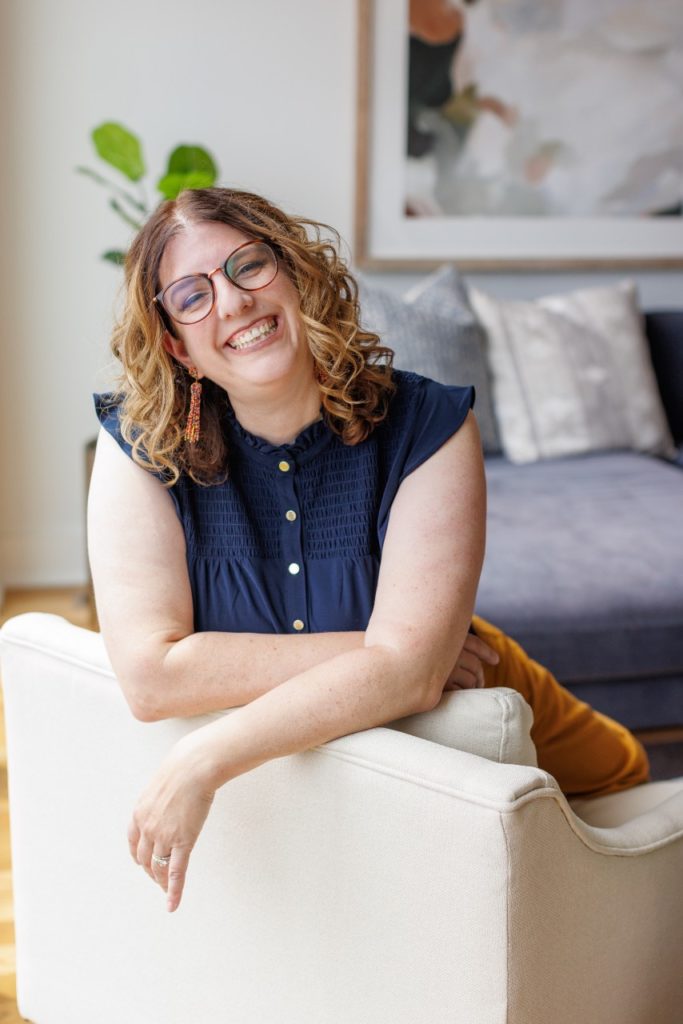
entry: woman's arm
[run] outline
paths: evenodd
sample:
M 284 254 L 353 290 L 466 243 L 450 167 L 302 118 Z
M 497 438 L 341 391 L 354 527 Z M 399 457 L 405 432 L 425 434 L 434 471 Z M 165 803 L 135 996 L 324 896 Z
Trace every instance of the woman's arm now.
M 133 462 L 106 431 L 100 430 L 88 501 L 88 545 L 100 627 L 111 662 L 134 716 L 146 721 L 195 715 L 248 703 L 300 672 L 363 645 L 363 632 L 282 635 L 212 632 L 194 633 L 192 599 L 186 561 L 185 538 L 169 493 L 156 478 Z
M 341 653 L 291 678 L 228 717 L 199 730 L 209 780 L 215 787 L 267 760 L 306 749 L 348 733 L 380 725 L 403 716 L 433 708 L 441 698 L 450 671 L 463 644 L 471 618 L 484 554 L 485 532 L 485 483 L 480 439 L 474 415 L 470 412 L 462 428 L 401 484 L 393 504 L 384 546 L 375 602 L 362 648 Z
M 109 656 L 132 712 L 141 720 L 152 721 L 168 717 L 186 717 L 246 704 L 297 674 L 365 644 L 363 631 L 292 635 L 214 632 L 194 633 L 192 600 L 187 569 L 184 535 L 169 494 L 156 478 L 132 462 L 105 430 L 100 431 L 88 502 L 88 543 L 100 626 Z M 483 685 L 481 662 L 496 656 L 484 643 L 471 635 L 466 642 L 473 650 L 463 650 L 449 677 L 448 687 Z
M 179 904 L 190 854 L 217 787 L 270 759 L 309 749 L 341 735 L 371 727 L 436 706 L 465 637 L 471 617 L 484 551 L 485 515 L 485 485 L 479 433 L 472 412 L 463 425 L 438 451 L 403 481 L 393 504 L 385 542 L 375 603 L 362 649 L 347 651 L 300 673 L 226 717 L 194 731 L 178 743 L 140 799 L 128 834 L 132 855 L 168 892 L 170 910 Z M 171 856 L 170 867 L 152 865 L 152 853 Z

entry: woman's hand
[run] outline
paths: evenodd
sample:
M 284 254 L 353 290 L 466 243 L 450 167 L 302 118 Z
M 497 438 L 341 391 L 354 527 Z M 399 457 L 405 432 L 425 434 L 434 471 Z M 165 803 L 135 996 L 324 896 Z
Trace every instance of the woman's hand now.
M 468 633 L 461 651 L 444 687 L 444 692 L 454 690 L 468 688 L 481 688 L 485 686 L 483 662 L 492 665 L 498 664 L 499 656 L 497 652 L 476 635 Z
M 137 803 L 128 831 L 129 848 L 133 859 L 167 892 L 167 909 L 171 912 L 177 909 L 181 899 L 190 855 L 209 812 L 215 792 L 206 781 L 196 735 L 190 734 L 176 744 L 146 788 Z

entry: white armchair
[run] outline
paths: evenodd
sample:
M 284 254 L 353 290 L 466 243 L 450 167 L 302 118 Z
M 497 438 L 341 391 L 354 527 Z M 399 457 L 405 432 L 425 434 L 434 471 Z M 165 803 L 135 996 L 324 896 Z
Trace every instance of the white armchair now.
M 266 764 L 221 788 L 192 857 L 184 897 L 177 914 L 167 914 L 163 893 L 129 857 L 125 829 L 138 794 L 170 744 L 205 718 L 144 724 L 132 718 L 109 666 L 100 638 L 52 616 L 29 614 L 10 620 L 2 630 L 2 668 L 7 732 L 19 1010 L 36 1024 L 482 1024 L 681 1024 L 683 1008 L 683 780 L 652 784 L 609 797 L 577 802 L 578 818 L 549 775 L 535 767 L 528 739 L 529 709 L 513 691 L 479 690 L 449 694 L 434 714 L 344 737 L 311 751 Z M 531 761 L 526 764 L 498 763 L 488 757 Z M 471 752 L 441 745 L 448 738 Z M 480 742 L 487 758 L 471 751 Z

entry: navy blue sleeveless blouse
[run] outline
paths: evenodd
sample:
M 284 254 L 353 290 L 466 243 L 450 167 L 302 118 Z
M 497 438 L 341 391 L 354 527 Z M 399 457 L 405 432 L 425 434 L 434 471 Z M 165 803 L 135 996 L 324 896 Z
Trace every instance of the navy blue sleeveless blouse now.
M 412 373 L 393 370 L 396 389 L 386 418 L 363 443 L 346 446 L 322 419 L 308 426 L 291 444 L 273 445 L 245 431 L 228 407 L 225 426 L 229 455 L 229 476 L 224 483 L 201 487 L 184 474 L 169 490 L 185 534 L 196 631 L 283 633 L 365 630 L 372 610 L 382 549 L 392 503 L 402 480 L 435 452 L 461 426 L 474 402 L 474 388 L 442 385 Z M 130 448 L 120 435 L 117 396 L 108 394 L 94 396 L 99 422 L 130 456 Z

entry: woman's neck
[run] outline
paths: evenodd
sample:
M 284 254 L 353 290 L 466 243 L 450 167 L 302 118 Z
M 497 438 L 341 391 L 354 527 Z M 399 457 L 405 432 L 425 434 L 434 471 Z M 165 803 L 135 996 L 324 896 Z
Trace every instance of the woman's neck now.
M 246 431 L 274 445 L 291 443 L 308 426 L 320 418 L 320 393 L 315 381 L 307 381 L 294 392 L 290 388 L 286 392 L 254 393 L 248 397 L 229 395 L 230 400 L 237 420 Z

